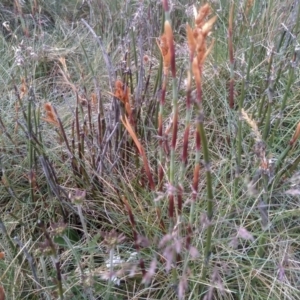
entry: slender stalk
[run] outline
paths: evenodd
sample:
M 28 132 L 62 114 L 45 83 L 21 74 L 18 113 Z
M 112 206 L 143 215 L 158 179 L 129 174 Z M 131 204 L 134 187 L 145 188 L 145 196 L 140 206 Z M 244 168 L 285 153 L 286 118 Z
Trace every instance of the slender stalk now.
M 207 238 L 205 252 L 205 259 L 208 261 L 211 249 L 212 228 L 213 206 L 213 193 L 212 182 L 210 165 L 209 150 L 208 144 L 205 132 L 203 121 L 204 121 L 204 117 L 203 113 L 200 112 L 200 114 L 198 118 L 199 120 L 197 126 L 200 133 L 202 145 L 203 154 L 205 166 L 206 179 L 207 193 L 208 202 L 207 203 L 207 216 L 209 224 L 207 230 Z
M 278 132 L 278 128 L 281 122 L 282 116 L 283 118 L 284 111 L 286 107 L 288 96 L 289 98 L 291 86 L 295 79 L 295 61 L 292 61 L 290 66 L 289 69 L 289 77 L 285 91 L 284 97 L 283 97 L 280 109 L 280 113 L 279 114 L 280 118 L 277 119 L 272 130 L 272 139 Z
M 288 145 L 286 148 L 281 154 L 277 160 L 275 166 L 275 174 L 277 174 L 277 173 L 281 167 L 283 162 L 287 156 L 289 152 L 292 148 L 292 146 L 293 145 L 289 144 Z
M 191 56 L 190 63 L 190 68 L 188 72 L 187 88 L 186 103 L 186 108 L 185 127 L 183 145 L 182 155 L 181 160 L 180 183 L 182 183 L 184 179 L 185 174 L 185 170 L 188 162 L 188 147 L 190 131 L 191 115 L 191 76 L 192 78 L 191 70 L 192 58 Z M 195 201 L 193 201 L 191 205 L 191 206 L 190 214 L 189 219 L 191 225 L 193 221 L 194 211 Z M 179 192 L 178 199 L 178 203 L 179 205 L 179 200 L 183 200 L 180 198 L 180 194 Z M 178 207 L 179 215 L 180 217 L 181 212 Z
M 199 9 L 199 14 L 195 17 L 197 26 L 193 29 L 187 24 L 187 36 L 190 54 L 191 67 L 195 80 L 197 94 L 196 105 L 198 109 L 198 116 L 196 120 L 196 154 L 193 181 L 193 195 L 189 221 L 190 231 L 187 238 L 187 244 L 190 245 L 191 228 L 195 224 L 193 223 L 195 204 L 197 198 L 200 164 L 200 152 L 202 148 L 204 163 L 204 169 L 206 177 L 207 199 L 207 215 L 206 213 L 207 221 L 206 239 L 204 253 L 204 259 L 205 263 L 202 269 L 201 279 L 205 282 L 207 274 L 209 259 L 211 248 L 213 227 L 212 223 L 213 213 L 213 199 L 214 201 L 210 163 L 209 147 L 204 126 L 204 116 L 202 87 L 203 67 L 205 61 L 212 48 L 213 44 L 212 42 L 208 48 L 206 44 L 206 38 L 217 18 L 216 16 L 213 17 L 206 22 L 204 20 L 210 12 L 210 8 L 208 4 Z M 230 14 L 229 31 L 230 38 L 229 47 L 230 61 L 232 68 L 231 78 L 233 79 L 233 64 L 232 26 L 233 12 L 233 3 L 232 5 Z M 233 90 L 233 80 L 232 81 L 230 86 L 229 105 L 232 109 L 234 107 Z M 199 290 L 200 295 L 205 287 L 205 286 L 200 283 Z
M 233 39 L 233 22 L 234 6 L 234 2 L 232 2 L 230 10 L 229 20 L 228 35 L 228 44 L 229 54 L 230 74 L 229 93 L 229 105 L 231 109 L 234 108 L 234 58 Z
M 131 29 L 131 35 L 133 47 L 133 56 L 136 69 L 136 76 L 137 80 L 139 78 L 138 73 L 138 59 L 137 55 L 136 46 L 135 48 L 136 43 L 134 31 L 135 30 Z
M 165 32 L 169 48 L 171 65 L 170 65 L 172 77 L 172 104 L 173 108 L 172 115 L 173 113 L 172 130 L 172 135 L 170 155 L 169 183 L 172 187 L 176 187 L 175 178 L 175 152 L 177 139 L 178 123 L 178 91 L 176 74 L 175 53 L 175 49 L 173 39 L 173 34 L 169 17 L 168 13 L 166 11 Z M 171 188 L 172 191 L 169 196 L 169 206 L 170 226 L 170 230 L 172 230 L 173 224 L 174 198 L 176 197 L 175 193 L 175 189 Z M 177 214 L 178 217 L 178 211 Z
M 173 113 L 172 111 L 173 117 L 173 129 L 171 146 L 170 159 L 170 176 L 169 180 L 172 185 L 176 183 L 174 181 L 175 179 L 175 151 L 177 138 L 178 124 L 178 108 L 177 97 L 178 99 L 177 92 L 177 86 L 176 82 L 177 82 L 176 78 L 173 78 Z
M 200 111 L 197 122 L 197 131 L 200 135 L 203 153 L 204 160 L 204 164 L 206 176 L 207 198 L 207 220 L 208 222 L 206 234 L 206 239 L 204 253 L 204 258 L 205 264 L 203 268 L 201 277 L 204 282 L 206 279 L 208 268 L 209 259 L 211 252 L 212 235 L 213 229 L 212 219 L 213 217 L 213 193 L 211 173 L 210 165 L 209 150 L 206 136 L 203 121 L 204 123 L 204 115 L 202 111 Z M 205 287 L 202 285 L 200 291 Z
M 241 114 L 244 104 L 245 95 L 246 91 L 246 86 L 249 80 L 250 75 L 250 71 L 253 54 L 254 44 L 253 40 L 251 43 L 249 57 L 247 61 L 247 65 L 246 78 L 247 79 L 243 78 L 241 90 L 241 93 L 238 104 L 238 111 L 239 115 L 237 129 L 238 127 L 237 138 L 237 153 L 236 162 L 235 183 L 235 190 L 237 193 L 240 173 L 241 169 L 242 147 L 242 142 L 243 122 L 241 119 Z
M 272 96 L 273 91 L 269 88 L 268 89 L 266 92 L 268 97 L 267 112 L 265 120 L 263 135 L 263 140 L 266 141 L 268 137 L 270 131 L 271 123 L 272 103 L 273 105 L 273 94 Z
M 28 142 L 28 155 L 29 167 L 29 171 L 28 175 L 30 187 L 30 196 L 31 202 L 34 202 L 34 189 L 32 177 L 33 171 L 33 167 L 34 161 L 33 163 L 34 151 L 32 137 L 33 133 L 32 122 L 32 115 L 33 95 L 33 88 L 31 87 L 30 86 L 29 93 L 27 112 L 28 119 L 27 120 L 27 125 L 29 137 Z
M 158 186 L 160 191 L 162 189 L 162 185 L 164 173 L 164 151 L 163 147 L 165 140 L 164 142 L 165 137 L 163 135 L 163 114 L 165 101 L 166 87 L 168 78 L 167 75 L 164 75 L 162 88 L 159 106 L 158 119 L 158 128 L 159 148 L 159 156 L 158 177 Z
M 264 118 L 262 115 L 263 113 L 263 108 L 265 107 L 266 93 L 263 92 L 266 91 L 269 86 L 269 81 L 271 74 L 271 69 L 273 61 L 274 51 L 272 51 L 269 58 L 268 63 L 267 75 L 264 87 L 261 87 L 263 94 L 263 96 L 260 102 L 257 117 L 260 123 L 261 123 Z M 252 118 L 255 119 L 256 110 L 255 109 L 252 115 Z

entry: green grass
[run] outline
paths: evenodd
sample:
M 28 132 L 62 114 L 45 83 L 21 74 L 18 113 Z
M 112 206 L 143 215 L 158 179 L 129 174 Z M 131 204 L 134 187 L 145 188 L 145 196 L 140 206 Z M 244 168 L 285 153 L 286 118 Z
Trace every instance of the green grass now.
M 186 22 L 194 29 L 193 1 L 174 0 L 168 12 L 160 1 L 67 1 L 26 1 L 20 6 L 17 1 L 3 1 L 0 5 L 0 22 L 8 21 L 0 33 L 0 162 L 1 172 L 0 195 L 0 251 L 6 255 L 0 262 L 0 284 L 7 299 L 281 299 L 300 299 L 298 288 L 300 277 L 299 167 L 300 155 L 297 126 L 300 120 L 299 105 L 299 53 L 298 36 L 300 20 L 299 5 L 296 1 L 236 1 L 219 0 L 212 3 L 211 17 L 216 15 L 217 19 L 207 40 L 208 45 L 214 40 L 213 48 L 203 64 L 201 83 L 195 83 L 187 43 Z M 174 36 L 175 63 L 164 77 L 163 62 L 157 40 L 164 30 L 164 20 L 170 20 Z M 114 96 L 116 79 L 124 84 L 122 93 L 129 89 L 130 109 Z M 52 118 L 43 106 L 51 102 L 53 123 L 46 121 Z

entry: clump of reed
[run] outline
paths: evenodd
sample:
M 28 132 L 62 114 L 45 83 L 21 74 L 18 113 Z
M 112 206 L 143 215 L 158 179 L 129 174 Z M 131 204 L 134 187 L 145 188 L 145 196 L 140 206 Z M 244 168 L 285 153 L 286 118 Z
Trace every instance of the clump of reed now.
M 288 117 L 289 97 L 295 93 L 297 54 L 296 34 L 299 26 L 299 9 L 293 29 L 285 28 L 269 53 L 256 40 L 267 32 L 257 27 L 260 8 L 264 13 L 264 23 L 272 7 L 261 8 L 257 1 L 232 2 L 220 11 L 206 3 L 199 8 L 191 7 L 195 17 L 183 26 L 187 19 L 179 2 L 172 8 L 167 0 L 163 0 L 158 7 L 150 3 L 112 3 L 113 16 L 102 14 L 101 19 L 104 23 L 115 17 L 115 28 L 111 22 L 107 28 L 116 30 L 109 45 L 122 44 L 118 68 L 104 38 L 110 35 L 97 20 L 92 4 L 88 3 L 89 19 L 80 21 L 81 32 L 99 47 L 103 68 L 99 71 L 84 42 L 79 43 L 80 59 L 76 60 L 62 54 L 55 56 L 53 74 L 57 74 L 60 84 L 69 89 L 73 102 L 68 109 L 59 100 L 49 97 L 40 98 L 37 80 L 32 76 L 40 58 L 26 43 L 30 42 L 30 30 L 24 25 L 25 44 L 14 39 L 15 61 L 12 82 L 14 93 L 11 120 L 0 114 L 2 191 L 5 213 L 0 221 L 3 244 L 0 254 L 0 267 L 3 271 L 0 280 L 0 299 L 15 294 L 25 299 L 80 298 L 93 299 L 97 296 L 107 299 L 143 297 L 150 299 L 228 299 L 248 296 L 252 299 L 280 298 L 283 294 L 295 297 L 294 287 L 299 276 L 293 273 L 299 242 L 294 224 L 298 209 L 291 199 L 299 194 L 297 175 L 300 154 L 296 147 L 300 133 L 298 116 Z M 155 31 L 155 42 L 144 34 L 148 30 Z M 32 12 L 40 11 L 38 2 L 32 1 Z M 20 291 L 15 291 L 9 282 L 20 283 Z M 154 23 L 145 24 L 144 12 Z M 22 18 L 22 7 L 18 4 L 16 13 Z M 163 20 L 161 33 L 157 32 L 159 19 Z M 236 49 L 242 44 L 244 56 Z M 255 72 L 261 65 L 265 67 L 261 73 Z M 237 28 L 237 22 L 242 18 L 244 22 Z M 101 9 L 108 9 L 103 1 Z M 71 62 L 78 65 L 76 72 Z M 106 75 L 98 79 L 105 69 Z M 222 48 L 227 42 L 227 52 Z

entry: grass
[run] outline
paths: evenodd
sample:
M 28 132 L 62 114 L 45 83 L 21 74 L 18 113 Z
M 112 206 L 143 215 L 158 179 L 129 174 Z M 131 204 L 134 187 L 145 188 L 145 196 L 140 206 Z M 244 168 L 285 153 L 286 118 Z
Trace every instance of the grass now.
M 187 1 L 70 1 L 3 1 L 0 5 L 0 20 L 3 25 L 0 40 L 0 88 L 1 92 L 0 115 L 1 182 L 0 187 L 0 299 L 276 299 L 299 299 L 299 270 L 299 141 L 299 46 L 297 41 L 300 19 L 299 1 L 270 1 L 266 4 L 261 1 L 213 1 L 210 7 Z M 198 13 L 201 6 L 196 29 L 194 12 Z

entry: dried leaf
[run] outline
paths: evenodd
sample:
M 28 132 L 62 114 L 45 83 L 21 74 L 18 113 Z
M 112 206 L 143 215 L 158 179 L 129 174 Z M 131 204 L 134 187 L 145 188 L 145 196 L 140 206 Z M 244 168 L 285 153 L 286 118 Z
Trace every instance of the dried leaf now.
M 238 234 L 237 235 L 245 240 L 249 240 L 253 241 L 254 239 L 253 235 L 246 229 L 244 227 L 240 227 L 238 230 Z
M 125 117 L 121 117 L 121 120 L 123 124 L 134 141 L 134 142 L 138 149 L 140 154 L 143 155 L 143 149 L 135 133 L 128 120 L 126 116 Z

